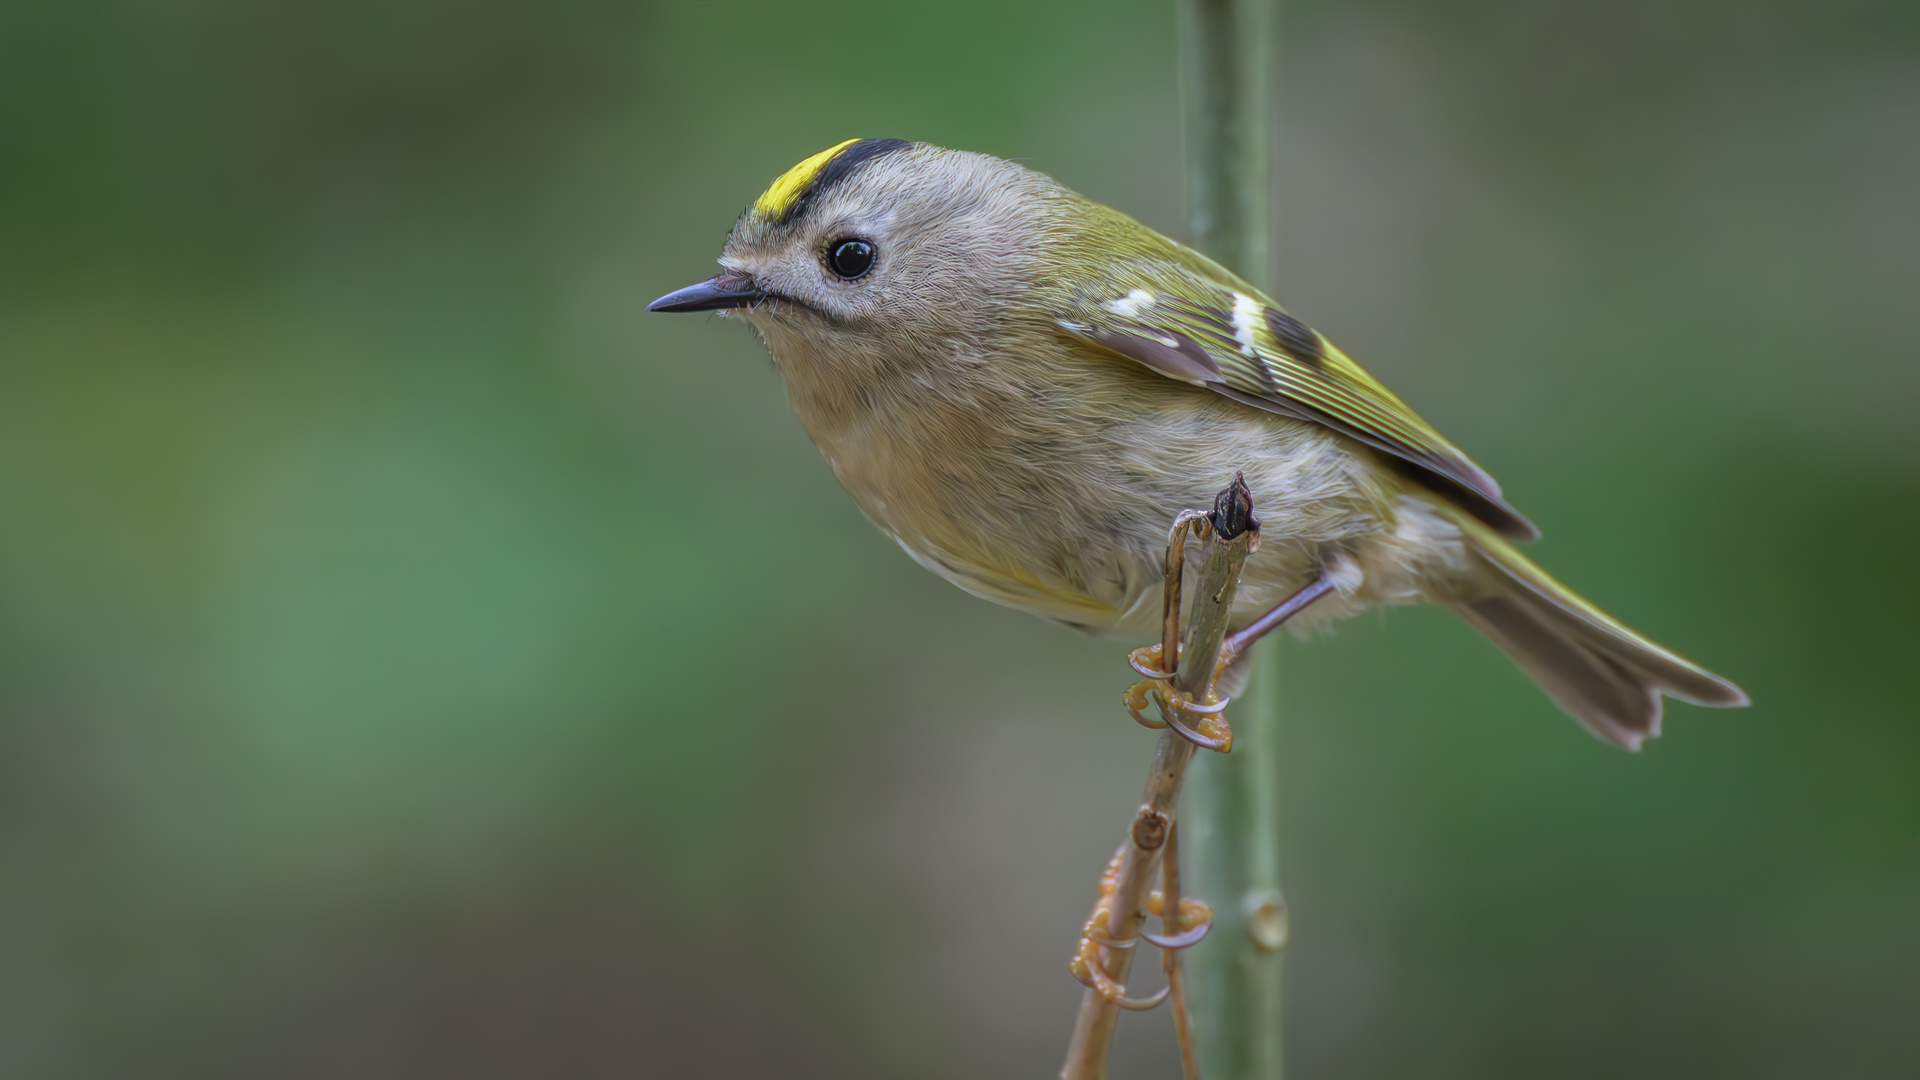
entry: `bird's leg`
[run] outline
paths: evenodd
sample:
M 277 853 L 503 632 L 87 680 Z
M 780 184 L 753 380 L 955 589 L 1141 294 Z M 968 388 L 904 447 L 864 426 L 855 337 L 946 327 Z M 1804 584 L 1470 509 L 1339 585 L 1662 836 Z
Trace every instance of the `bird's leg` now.
M 1332 577 L 1324 573 L 1240 631 L 1229 634 L 1222 649 L 1223 657 L 1240 656 L 1255 642 L 1293 617 L 1335 588 Z

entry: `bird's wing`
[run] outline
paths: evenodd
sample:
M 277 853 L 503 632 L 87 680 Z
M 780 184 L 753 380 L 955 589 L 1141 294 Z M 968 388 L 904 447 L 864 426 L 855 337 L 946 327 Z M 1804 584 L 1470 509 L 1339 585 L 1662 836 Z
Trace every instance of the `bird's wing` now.
M 1094 285 L 1082 282 L 1060 304 L 1054 321 L 1068 334 L 1140 363 L 1163 375 L 1199 386 L 1254 407 L 1322 424 L 1388 455 L 1387 460 L 1509 538 L 1535 539 L 1538 529 L 1505 502 L 1498 484 L 1394 395 L 1324 337 L 1216 266 L 1194 256 L 1179 263 L 1151 258 L 1121 263 L 1110 281 Z M 1225 285 L 1207 270 L 1215 270 L 1233 282 Z

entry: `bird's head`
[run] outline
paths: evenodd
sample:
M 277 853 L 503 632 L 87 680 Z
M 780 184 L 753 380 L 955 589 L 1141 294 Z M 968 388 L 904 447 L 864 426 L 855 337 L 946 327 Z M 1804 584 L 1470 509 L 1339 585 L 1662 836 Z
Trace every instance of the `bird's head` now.
M 1046 177 L 1001 159 L 893 139 L 845 140 L 800 162 L 776 179 L 739 217 L 724 246 L 720 275 L 654 300 L 649 311 L 716 311 L 744 316 L 760 330 L 784 365 L 786 352 L 867 353 L 922 349 L 984 333 L 1027 288 L 1040 245 L 1035 242 L 1065 192 Z

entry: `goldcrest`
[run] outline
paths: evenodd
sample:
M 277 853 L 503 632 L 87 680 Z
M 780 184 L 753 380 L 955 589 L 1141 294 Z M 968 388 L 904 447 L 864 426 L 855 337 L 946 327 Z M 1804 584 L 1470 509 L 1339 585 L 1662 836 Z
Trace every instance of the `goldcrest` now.
M 1318 578 L 1336 587 L 1293 622 L 1307 630 L 1379 605 L 1441 603 L 1492 640 L 1558 704 L 1601 739 L 1630 749 L 1659 732 L 1662 694 L 1706 705 L 1745 705 L 1741 689 L 1627 628 L 1547 574 L 1511 544 L 1538 535 L 1491 477 L 1327 339 L 1220 264 L 1039 173 L 995 157 L 888 139 L 845 141 L 803 161 L 774 181 L 734 223 L 715 277 L 655 300 L 650 311 L 714 311 L 749 322 L 766 341 L 801 424 L 865 514 L 919 564 L 975 595 L 1089 631 L 1157 637 L 1167 530 L 1180 510 L 1206 507 L 1235 472 L 1244 474 L 1262 524 L 1262 543 L 1246 564 L 1233 616 L 1243 626 Z

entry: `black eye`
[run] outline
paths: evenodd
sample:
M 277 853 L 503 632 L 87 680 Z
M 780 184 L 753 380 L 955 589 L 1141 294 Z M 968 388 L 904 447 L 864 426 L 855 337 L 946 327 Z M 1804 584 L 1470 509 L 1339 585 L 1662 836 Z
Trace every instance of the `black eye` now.
M 828 260 L 831 268 L 840 277 L 851 280 L 861 277 L 871 269 L 874 258 L 874 249 L 869 242 L 858 239 L 841 239 L 831 246 Z

